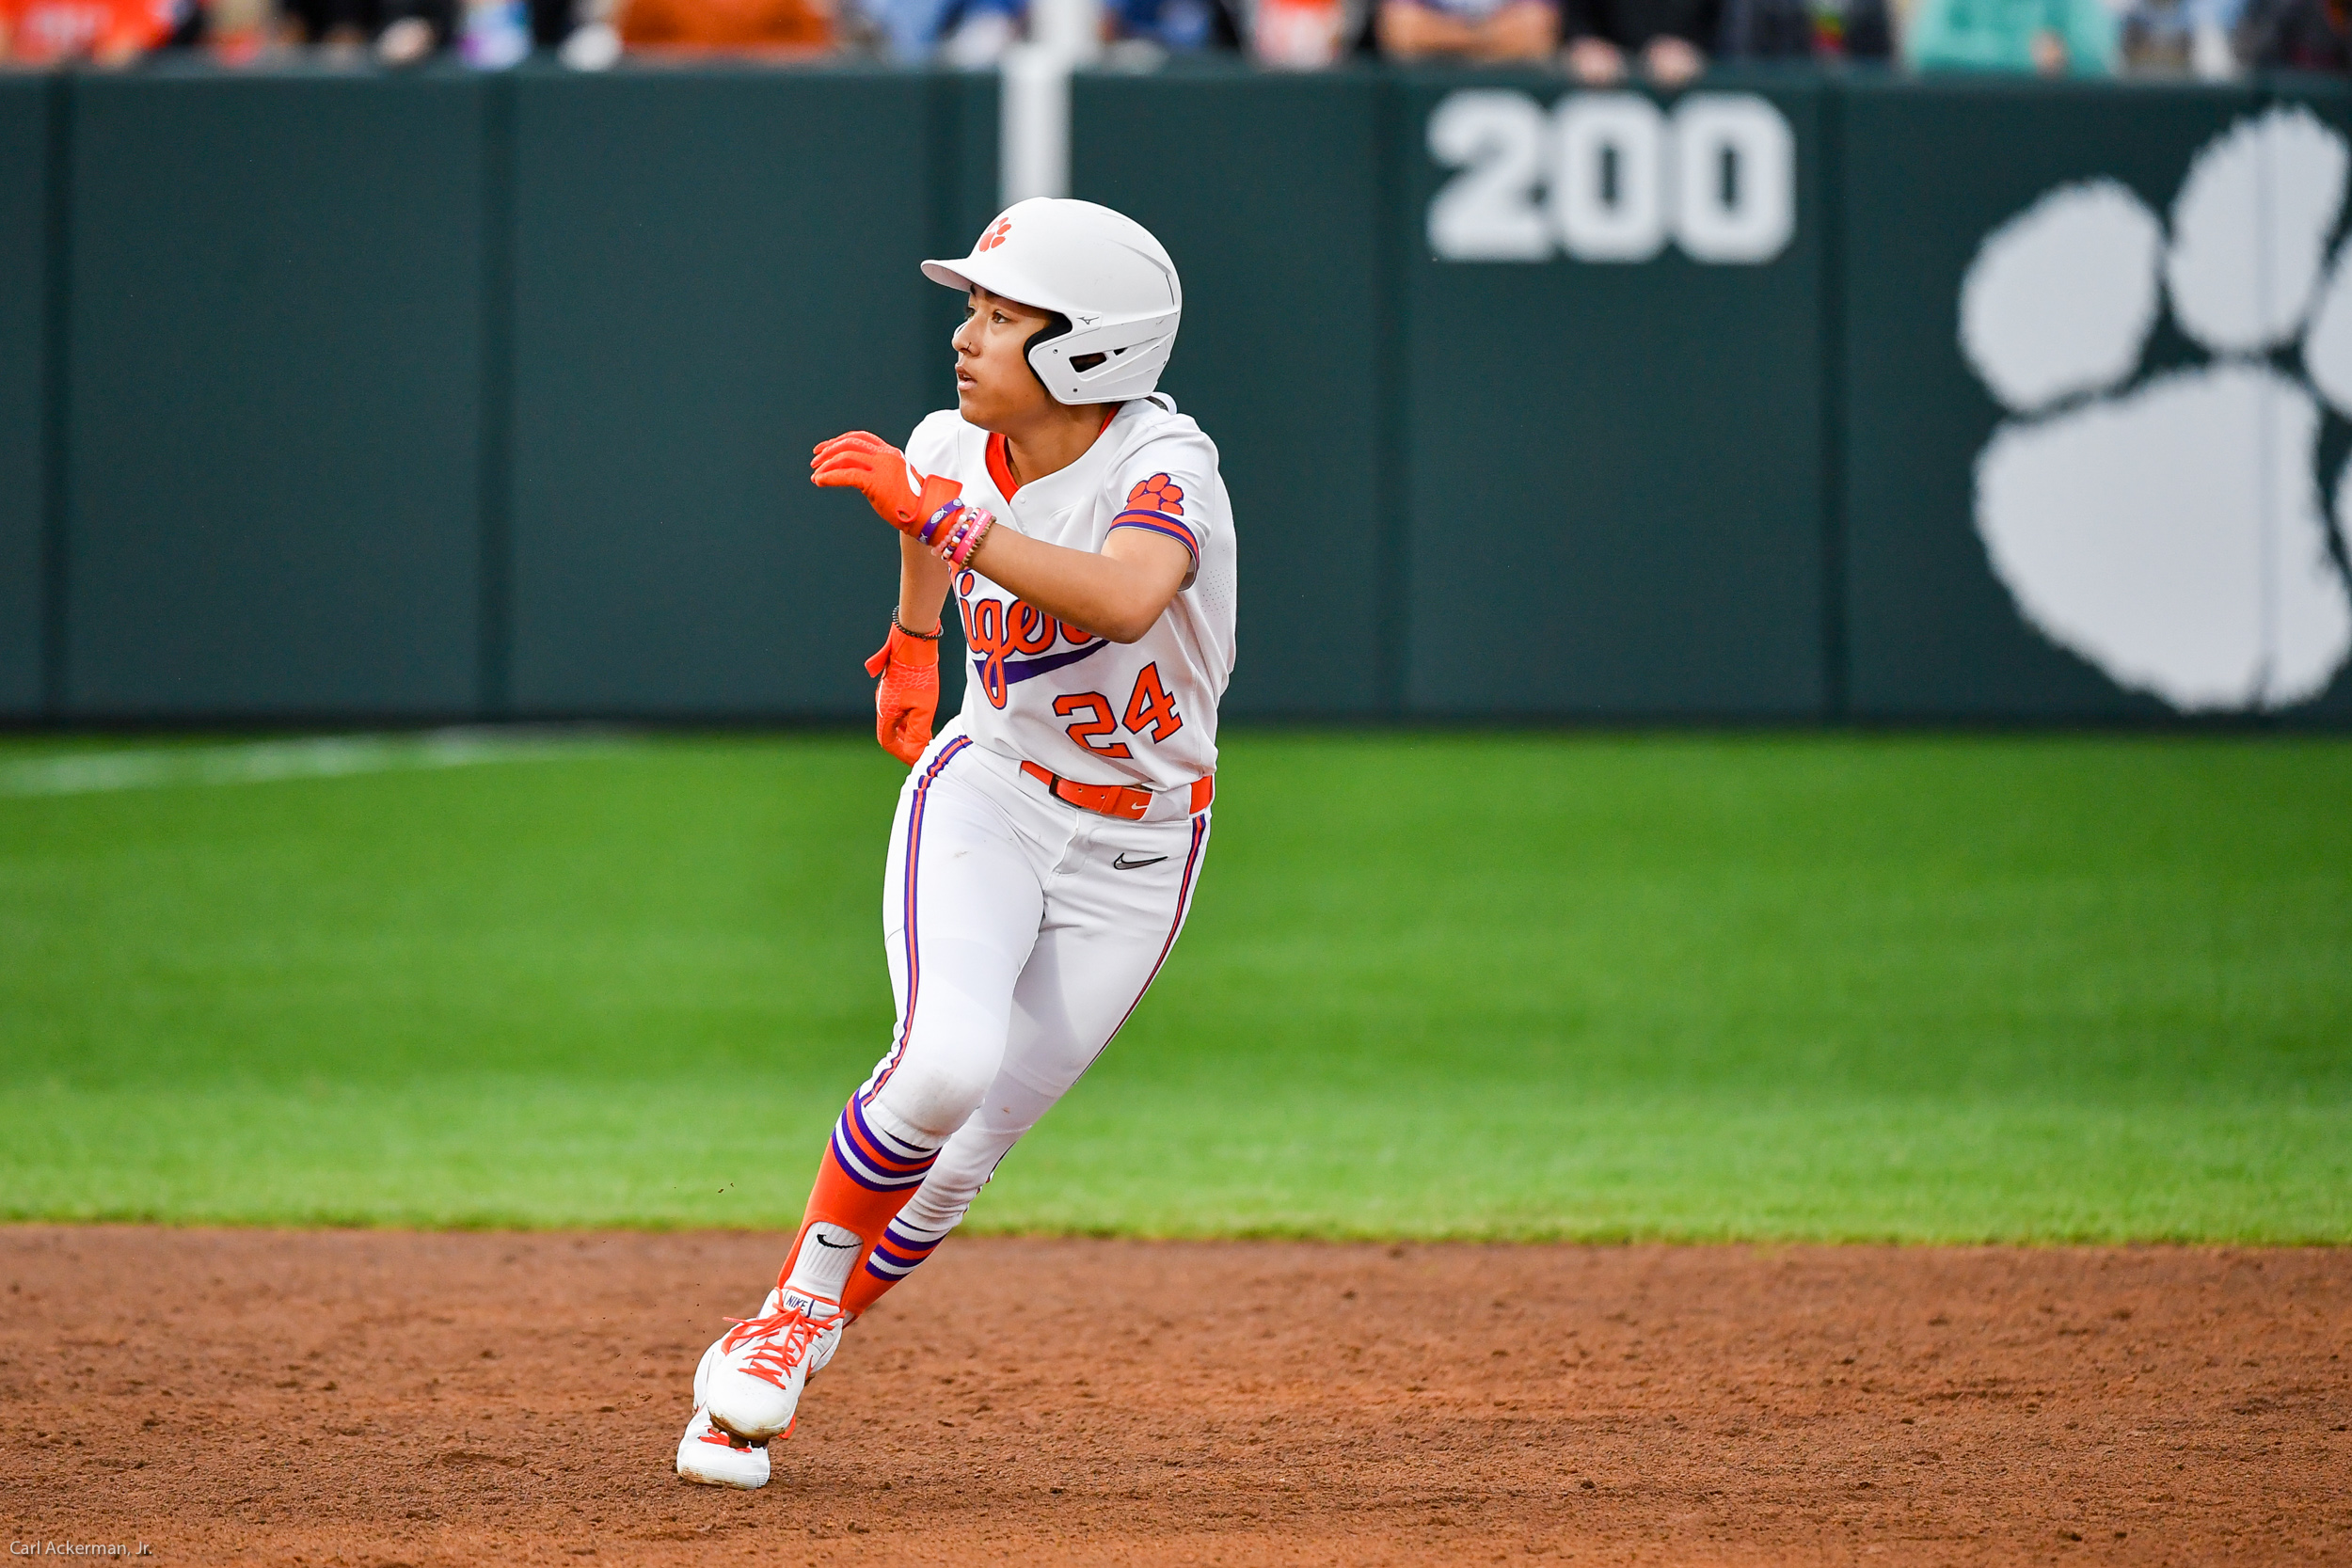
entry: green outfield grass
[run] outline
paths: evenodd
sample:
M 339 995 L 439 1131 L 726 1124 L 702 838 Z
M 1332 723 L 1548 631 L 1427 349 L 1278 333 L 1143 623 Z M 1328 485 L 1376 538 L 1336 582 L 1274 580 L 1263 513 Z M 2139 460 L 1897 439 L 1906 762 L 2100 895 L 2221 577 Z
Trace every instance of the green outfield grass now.
M 980 1198 L 976 1227 L 1173 1234 L 2352 1241 L 2352 744 L 2331 739 L 1323 736 L 1232 736 L 1194 923 L 1136 1021 Z M 855 736 L 580 742 L 457 767 L 278 778 L 226 754 L 100 793 L 9 793 L 92 742 L 0 744 L 0 1217 L 278 1223 L 775 1226 L 796 1220 L 824 1130 L 889 1033 L 878 887 L 898 769 Z

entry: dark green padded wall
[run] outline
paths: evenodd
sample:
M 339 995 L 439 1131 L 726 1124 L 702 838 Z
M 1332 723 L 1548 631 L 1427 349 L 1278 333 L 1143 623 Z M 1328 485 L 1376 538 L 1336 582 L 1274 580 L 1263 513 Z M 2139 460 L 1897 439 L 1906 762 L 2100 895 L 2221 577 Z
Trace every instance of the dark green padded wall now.
M 455 74 L 398 77 L 140 74 L 73 79 L 67 710 L 79 717 L 467 714 L 477 708 L 478 447 L 482 428 L 483 82 Z
M 1391 229 L 1404 246 L 1410 524 L 1407 708 L 1438 716 L 1818 716 L 1824 705 L 1822 384 L 1824 213 L 1820 91 L 1710 76 L 1708 90 L 1759 92 L 1785 116 L 1795 143 L 1794 233 L 1786 248 L 1762 264 L 1698 262 L 1673 243 L 1646 261 L 1570 260 L 1556 245 L 1545 260 L 1443 260 L 1432 250 L 1428 226 L 1432 198 L 1454 177 L 1428 150 L 1431 114 L 1469 87 L 1520 95 L 1549 112 L 1562 96 L 1556 77 L 1417 72 L 1405 78 L 1401 152 L 1409 170 Z M 1544 140 L 1535 155 L 1549 170 L 1555 142 Z
M 2255 104 L 2251 93 L 2225 88 L 2079 88 L 1932 82 L 1853 87 L 1846 97 L 1847 615 L 1851 711 L 1871 718 L 2158 718 L 2169 711 L 2153 697 L 2134 694 L 2029 627 L 1993 572 L 1973 521 L 1976 461 L 2005 415 L 1961 355 L 1959 302 L 1963 277 L 1987 234 L 2058 184 L 2098 177 L 2118 178 L 2163 218 L 2199 146 Z M 2161 322 L 2143 363 L 2148 370 L 2186 364 L 2196 356 L 2175 330 Z
M 0 718 L 37 715 L 43 696 L 43 540 L 45 490 L 44 318 L 47 298 L 48 110 L 52 83 L 43 77 L 0 76 Z
M 856 500 L 805 486 L 807 447 L 857 425 L 896 438 L 946 398 L 954 299 L 914 271 L 922 256 L 961 254 L 998 206 L 993 77 L 848 70 L 228 74 L 168 66 L 126 75 L 0 76 L 0 718 L 343 720 L 518 715 L 861 718 L 893 577 L 893 542 Z M 1536 261 L 1440 259 L 1429 236 L 1431 202 L 1454 178 L 1427 145 L 1432 112 L 1460 91 L 1499 91 L 1523 105 L 1534 204 L 1556 153 L 1558 78 L 1508 72 L 1274 74 L 1190 67 L 1077 79 L 1074 186 L 1151 223 L 1184 267 L 1192 310 L 1166 386 L 1218 438 L 1241 517 L 1245 573 L 1234 714 L 2157 721 L 2172 714 L 2033 629 L 1994 571 L 1976 519 L 1979 456 L 2023 422 L 1995 404 L 1960 352 L 1959 289 L 1987 234 L 2054 188 L 2115 177 L 2166 227 L 2185 173 L 2218 134 L 2265 109 L 2299 103 L 2352 140 L 2352 87 L 1836 82 L 1713 73 L 1694 92 L 1768 98 L 1794 137 L 1794 239 L 1769 262 L 1568 260 L 1550 238 Z M 2165 310 L 2126 378 L 2047 417 L 2124 415 L 2212 362 Z M 2222 508 L 2256 440 L 2194 429 L 2181 438 Z M 2308 477 L 2330 499 L 2352 455 L 2352 418 L 2311 401 L 2319 420 Z M 2284 723 L 2352 720 L 2351 670 Z M 2267 356 L 2269 383 L 2309 401 L 2312 375 L 2295 343 Z M 2163 527 L 2204 526 L 2165 495 L 2147 508 Z M 2090 484 L 2079 512 L 2129 490 Z
M 511 697 L 517 713 L 806 716 L 870 713 L 871 687 L 859 663 L 880 642 L 896 587 L 896 540 L 855 495 L 815 490 L 806 479 L 809 449 L 822 437 L 862 427 L 900 442 L 922 414 L 953 395 L 941 294 L 916 269 L 944 239 L 932 218 L 943 174 L 932 123 L 956 79 L 907 73 L 714 71 L 531 76 L 517 83 Z
M 1384 314 L 1380 290 L 1379 81 L 1367 74 L 1303 76 L 1173 71 L 1157 76 L 1084 75 L 1074 84 L 1073 194 L 1126 211 L 1162 239 L 1185 283 L 1185 320 L 1163 386 L 1217 443 L 1241 546 L 1238 663 L 1225 712 L 1355 714 L 1381 709 L 1381 579 L 1385 497 L 1379 492 Z

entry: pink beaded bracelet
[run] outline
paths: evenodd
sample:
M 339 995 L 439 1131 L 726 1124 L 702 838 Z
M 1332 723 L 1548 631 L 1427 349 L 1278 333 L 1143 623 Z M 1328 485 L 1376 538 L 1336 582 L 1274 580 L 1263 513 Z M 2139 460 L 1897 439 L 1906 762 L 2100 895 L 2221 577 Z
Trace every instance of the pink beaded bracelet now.
M 987 510 L 967 505 L 962 508 L 934 549 L 938 558 L 959 570 L 966 564 L 993 526 L 994 518 Z

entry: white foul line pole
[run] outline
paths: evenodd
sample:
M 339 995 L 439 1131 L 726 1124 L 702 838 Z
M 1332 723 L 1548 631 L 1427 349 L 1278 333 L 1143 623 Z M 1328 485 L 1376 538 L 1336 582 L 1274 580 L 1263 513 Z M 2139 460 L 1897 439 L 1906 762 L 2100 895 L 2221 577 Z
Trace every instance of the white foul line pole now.
M 1032 0 L 1029 10 L 1031 39 L 1005 53 L 1001 73 L 1000 180 L 1005 205 L 1034 197 L 1061 197 L 1069 195 L 1071 152 L 1071 73 L 1100 55 L 1100 0 Z

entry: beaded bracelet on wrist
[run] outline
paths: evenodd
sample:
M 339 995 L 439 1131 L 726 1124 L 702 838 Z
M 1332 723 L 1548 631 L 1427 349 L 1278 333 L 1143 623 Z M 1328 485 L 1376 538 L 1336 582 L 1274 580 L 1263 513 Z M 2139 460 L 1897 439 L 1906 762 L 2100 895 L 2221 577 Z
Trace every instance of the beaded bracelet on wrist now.
M 932 550 L 939 560 L 959 566 L 977 544 L 977 539 L 993 520 L 985 509 L 963 505 L 951 519 L 946 519 Z
M 964 567 L 993 527 L 994 519 L 986 510 L 974 509 L 975 515 L 967 524 L 960 528 L 941 553 L 941 558 L 959 570 Z

